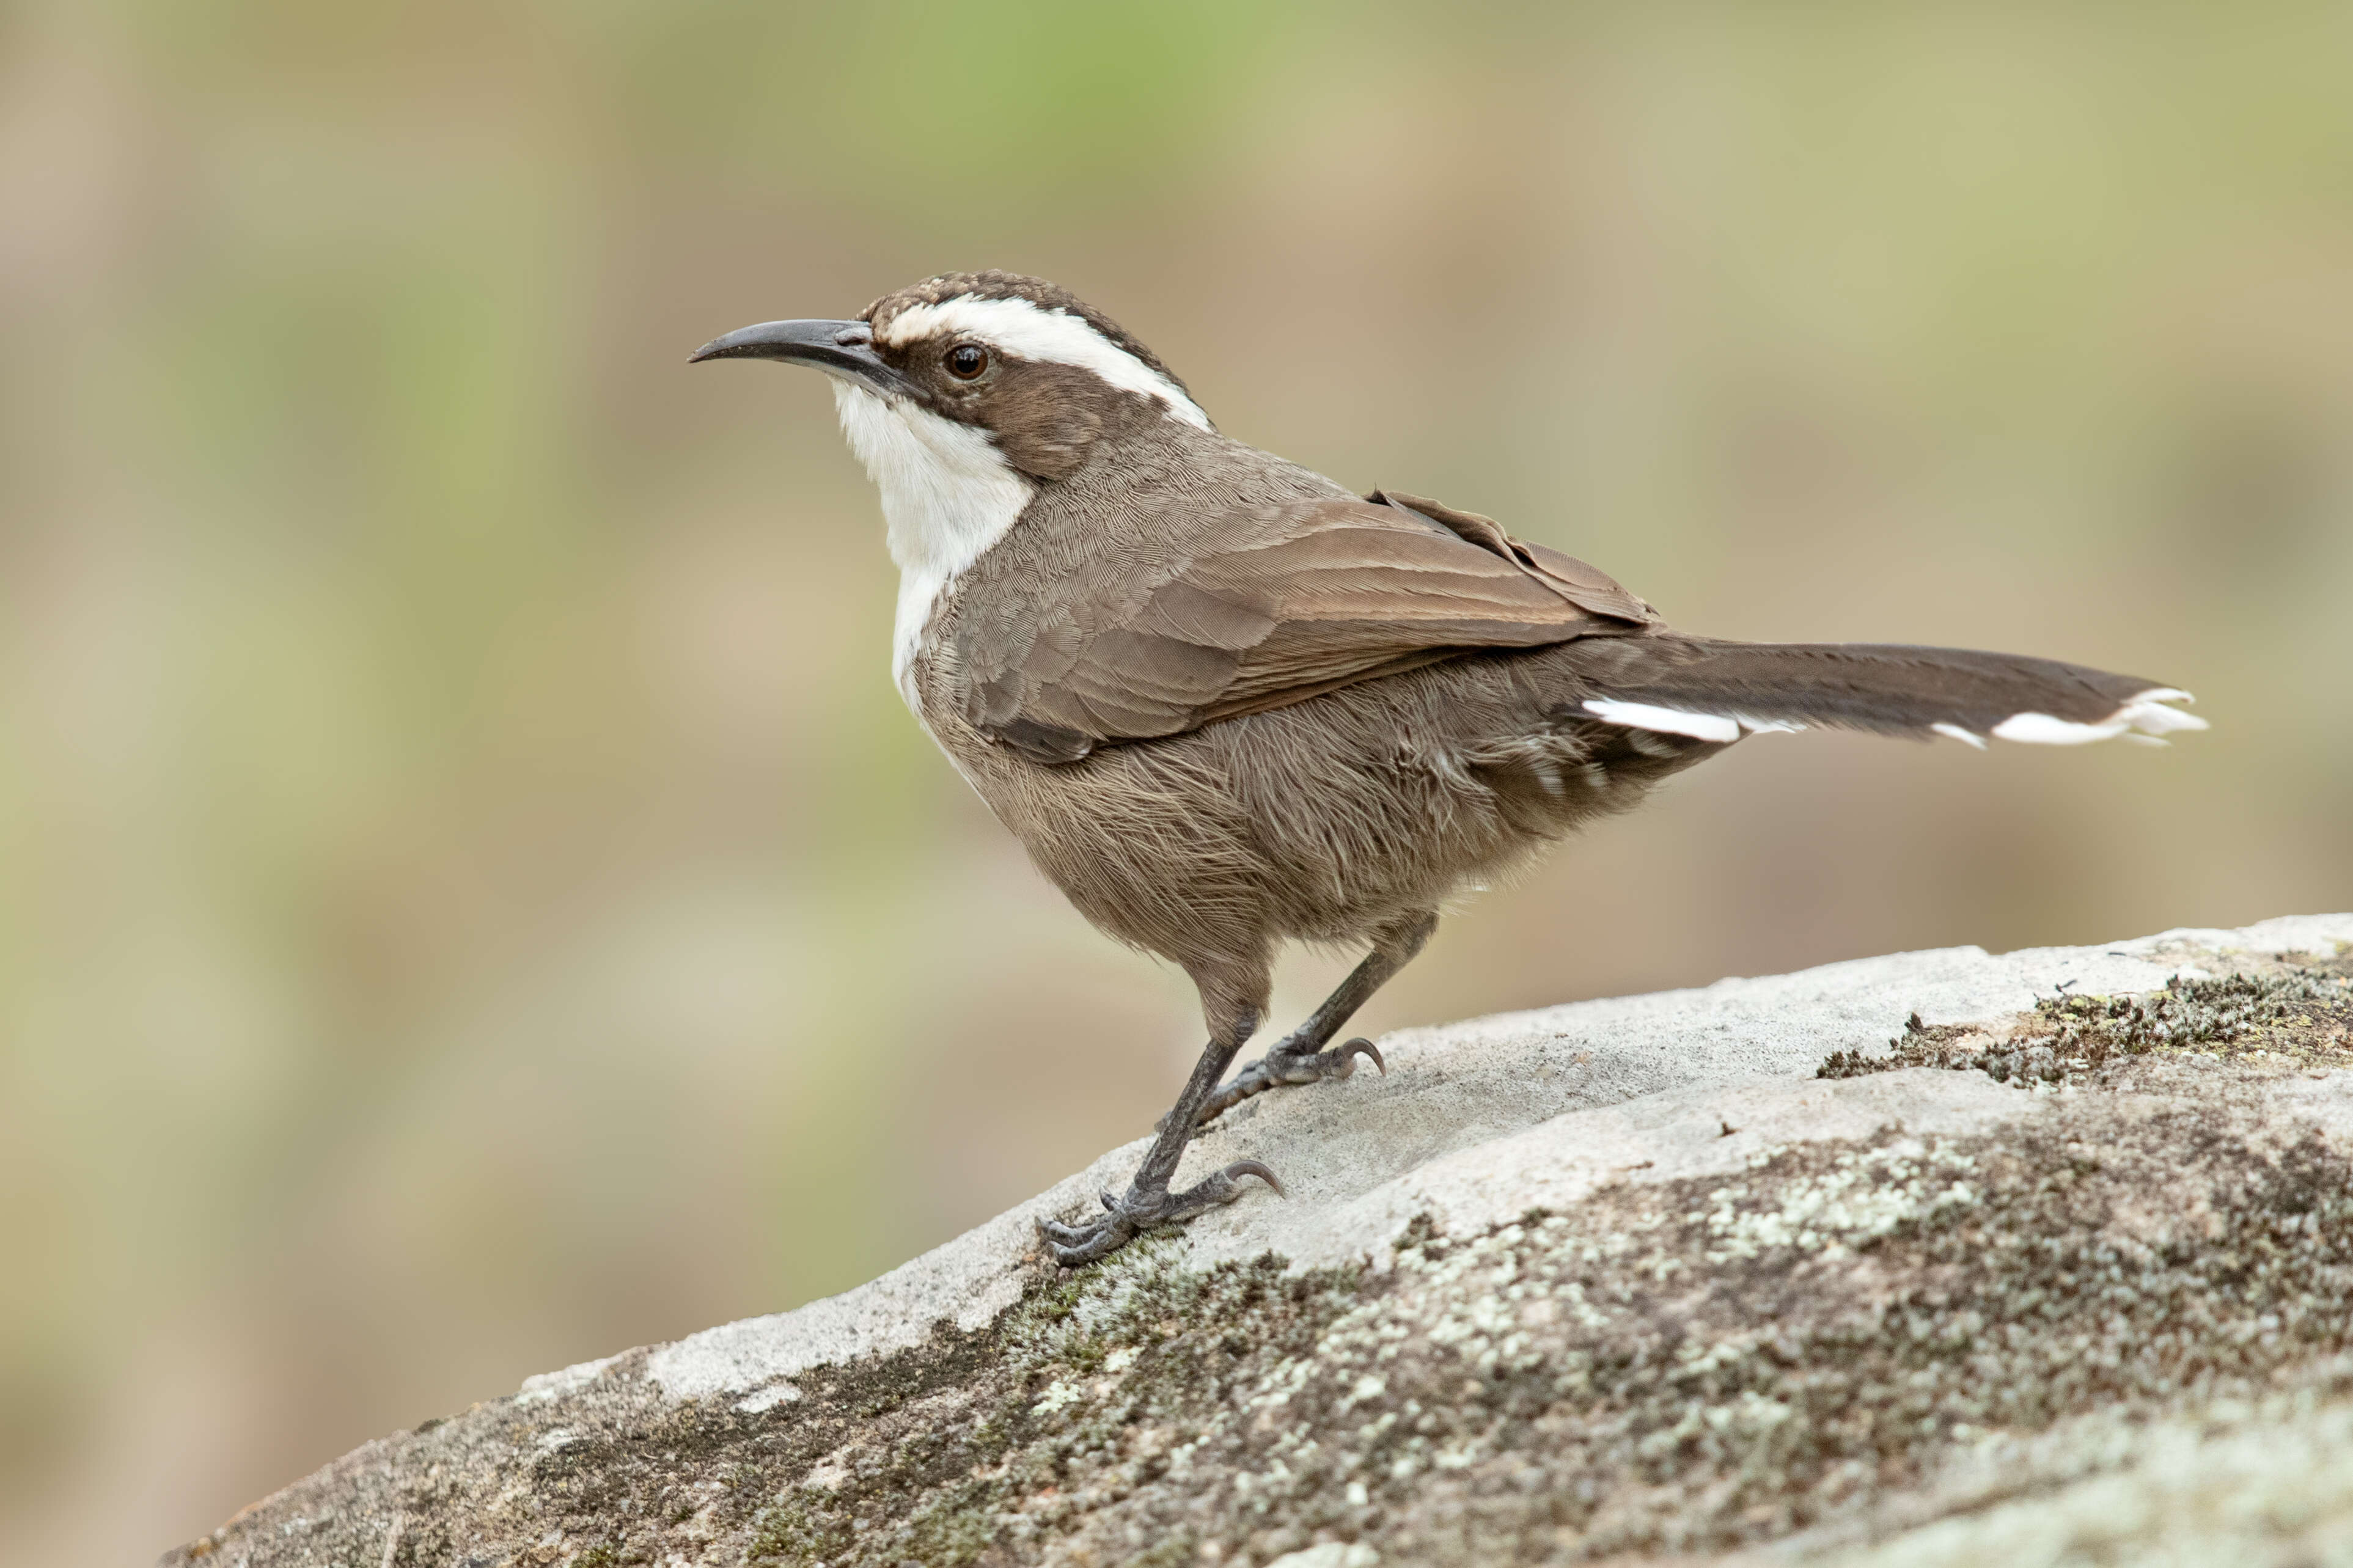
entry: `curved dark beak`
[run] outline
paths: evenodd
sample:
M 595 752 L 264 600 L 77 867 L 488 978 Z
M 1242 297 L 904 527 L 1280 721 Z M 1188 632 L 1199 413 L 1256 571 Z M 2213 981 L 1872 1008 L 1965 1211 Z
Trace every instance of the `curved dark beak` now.
M 802 363 L 861 383 L 876 391 L 903 393 L 910 390 L 898 372 L 880 358 L 873 348 L 871 326 L 862 321 L 794 320 L 766 322 L 733 331 L 705 344 L 690 357 L 690 363 L 722 358 L 759 358 Z

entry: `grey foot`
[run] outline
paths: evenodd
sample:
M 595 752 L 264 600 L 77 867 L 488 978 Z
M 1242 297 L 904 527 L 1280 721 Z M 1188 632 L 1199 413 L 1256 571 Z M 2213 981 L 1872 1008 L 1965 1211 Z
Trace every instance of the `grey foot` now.
M 1073 1268 L 1104 1257 L 1145 1230 L 1183 1223 L 1211 1208 L 1234 1202 L 1243 1191 L 1238 1178 L 1253 1175 L 1265 1182 L 1281 1197 L 1284 1191 L 1271 1169 L 1257 1161 L 1240 1161 L 1226 1166 L 1195 1186 L 1181 1193 L 1145 1192 L 1132 1186 L 1124 1196 L 1101 1195 L 1107 1215 L 1100 1220 L 1071 1226 L 1046 1220 L 1037 1221 L 1037 1228 L 1058 1265 Z
M 1332 1079 L 1345 1079 L 1354 1074 L 1356 1056 L 1366 1057 L 1386 1077 L 1385 1060 L 1374 1043 L 1360 1036 L 1329 1050 L 1309 1054 L 1283 1054 L 1278 1050 L 1245 1066 L 1231 1081 L 1219 1089 L 1205 1101 L 1196 1124 L 1205 1124 L 1248 1098 L 1278 1087 L 1308 1085 Z

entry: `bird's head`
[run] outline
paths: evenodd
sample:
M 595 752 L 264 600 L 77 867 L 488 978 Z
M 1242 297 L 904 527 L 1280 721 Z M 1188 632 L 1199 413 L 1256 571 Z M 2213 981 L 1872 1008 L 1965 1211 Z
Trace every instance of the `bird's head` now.
M 1180 382 L 1152 352 L 1109 318 L 1053 284 L 1004 271 L 945 274 L 883 296 L 855 319 L 778 321 L 741 329 L 705 344 L 691 359 L 764 358 L 811 365 L 832 377 L 846 431 L 871 469 L 911 438 L 916 449 L 965 447 L 982 438 L 1008 472 L 1032 483 L 1063 479 L 1081 466 L 1104 431 L 1135 419 L 1173 419 L 1207 431 L 1211 424 Z

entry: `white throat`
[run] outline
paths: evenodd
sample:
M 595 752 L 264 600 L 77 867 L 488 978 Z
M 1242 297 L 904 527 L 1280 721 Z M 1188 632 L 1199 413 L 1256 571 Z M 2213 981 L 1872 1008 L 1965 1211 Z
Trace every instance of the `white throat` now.
M 894 624 L 893 678 L 911 706 L 917 706 L 911 669 L 924 629 L 944 589 L 1008 531 L 1034 495 L 1034 486 L 1013 469 L 985 432 L 929 412 L 903 399 L 887 398 L 839 376 L 831 379 L 840 421 L 849 442 L 880 491 L 890 552 L 902 574 Z

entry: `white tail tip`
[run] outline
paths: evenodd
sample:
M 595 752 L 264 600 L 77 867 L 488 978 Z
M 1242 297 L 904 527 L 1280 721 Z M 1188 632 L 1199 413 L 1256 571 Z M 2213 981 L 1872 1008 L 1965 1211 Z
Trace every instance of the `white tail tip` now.
M 2071 745 L 2107 740 L 2136 731 L 2138 737 L 2157 737 L 2178 731 L 2196 731 L 2210 728 L 2205 720 L 2165 705 L 2170 702 L 2195 700 L 2186 692 L 2174 689 L 2153 689 L 2137 695 L 2105 720 L 2089 723 L 2066 721 L 2041 712 L 2024 712 L 2013 715 L 1992 729 L 1994 737 L 2024 743 Z

